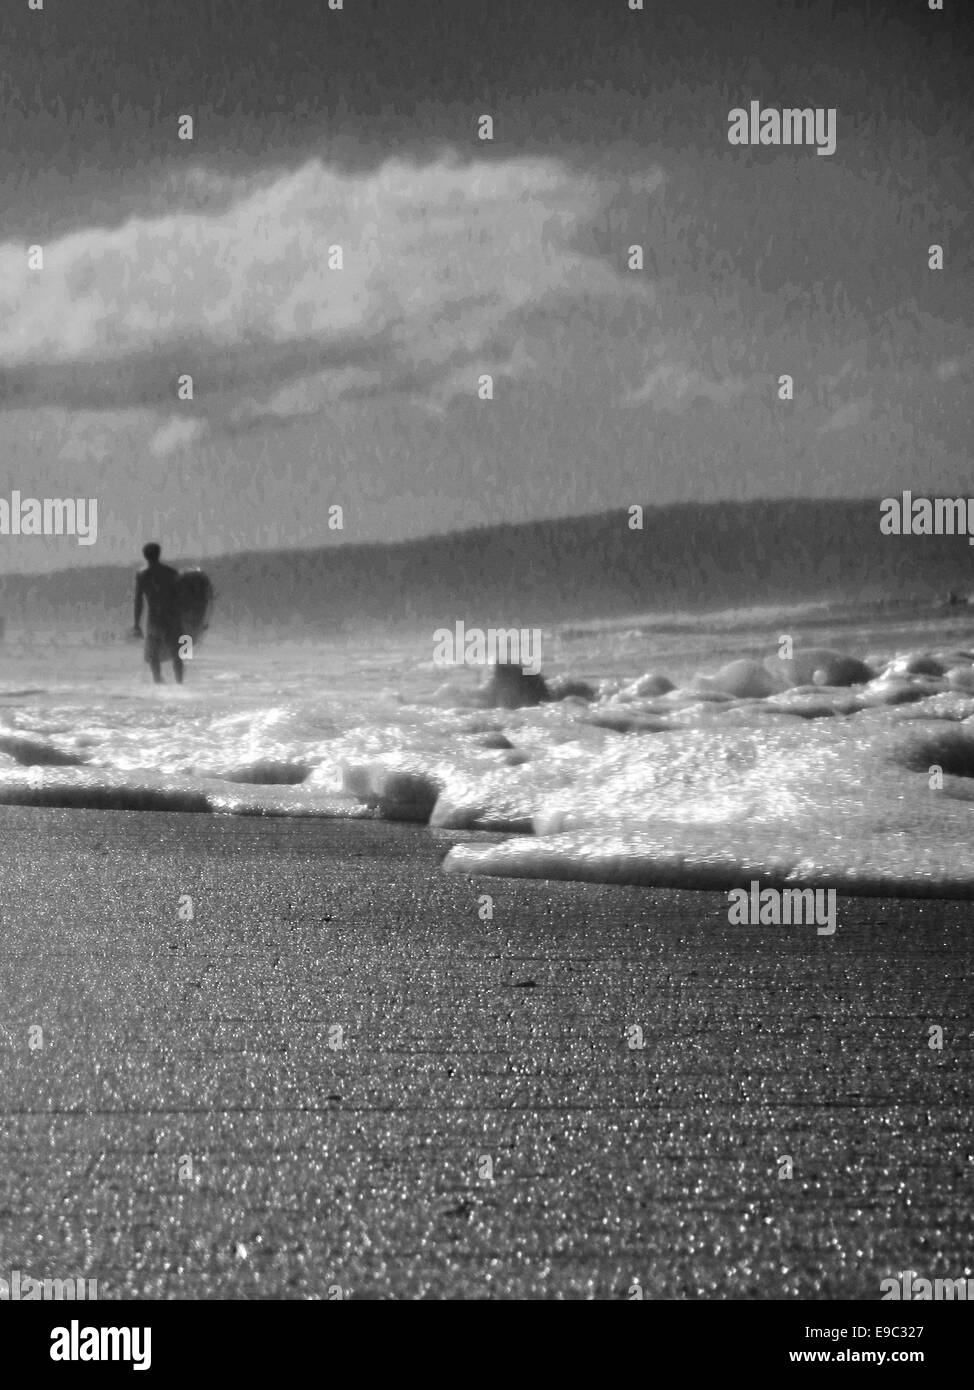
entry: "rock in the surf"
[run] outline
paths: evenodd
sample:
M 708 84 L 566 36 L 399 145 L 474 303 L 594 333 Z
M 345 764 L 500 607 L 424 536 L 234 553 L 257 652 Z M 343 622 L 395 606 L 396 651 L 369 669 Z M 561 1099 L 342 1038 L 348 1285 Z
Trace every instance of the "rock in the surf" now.
M 478 692 L 484 704 L 489 707 L 511 709 L 535 706 L 550 701 L 552 696 L 542 676 L 526 672 L 520 663 L 498 663 L 490 667 L 489 674 Z
M 864 684 L 875 678 L 876 672 L 861 660 L 829 649 L 809 648 L 795 653 L 791 659 L 769 658 L 765 664 L 775 678 L 780 678 L 788 689 L 804 685 L 843 687 Z

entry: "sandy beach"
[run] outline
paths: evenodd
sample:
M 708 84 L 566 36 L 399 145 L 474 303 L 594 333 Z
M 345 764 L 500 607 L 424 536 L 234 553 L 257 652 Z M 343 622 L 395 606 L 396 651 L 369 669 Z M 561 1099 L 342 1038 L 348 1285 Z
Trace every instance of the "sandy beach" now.
M 438 865 L 451 844 L 477 837 L 381 823 L 0 807 L 3 948 L 0 954 L 0 1273 L 97 1278 L 100 1298 L 580 1298 L 698 1298 L 879 1298 L 879 1280 L 905 1269 L 957 1277 L 970 1265 L 971 905 L 840 898 L 837 935 L 820 939 L 812 928 L 730 927 L 723 894 L 443 876 Z M 927 1046 L 932 1025 L 944 1027 L 942 1051 Z M 493 920 L 480 920 L 481 894 L 491 895 Z

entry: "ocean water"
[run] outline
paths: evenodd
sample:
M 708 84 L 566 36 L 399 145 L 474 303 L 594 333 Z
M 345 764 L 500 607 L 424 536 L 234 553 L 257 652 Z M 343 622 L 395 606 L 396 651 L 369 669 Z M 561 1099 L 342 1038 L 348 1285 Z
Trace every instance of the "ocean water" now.
M 432 630 L 392 633 L 374 626 L 352 638 L 307 643 L 231 643 L 216 630 L 198 650 L 183 687 L 152 687 L 137 644 L 68 633 L 46 638 L 10 633 L 0 648 L 0 801 L 80 807 L 168 808 L 225 814 L 375 816 L 495 833 L 449 850 L 444 871 L 715 888 L 747 884 L 834 887 L 843 893 L 974 897 L 974 610 L 821 603 L 695 615 L 645 615 L 541 630 L 544 676 L 587 682 L 596 693 L 518 710 L 485 709 L 476 692 L 483 670 L 436 668 Z M 865 662 L 870 670 L 842 669 L 823 649 Z M 794 665 L 779 656 L 783 636 L 794 644 Z

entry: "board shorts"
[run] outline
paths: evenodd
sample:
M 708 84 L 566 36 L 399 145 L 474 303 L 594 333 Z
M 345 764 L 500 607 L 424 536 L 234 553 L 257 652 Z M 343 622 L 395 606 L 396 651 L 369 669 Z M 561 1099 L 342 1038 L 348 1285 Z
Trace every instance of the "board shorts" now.
M 149 627 L 146 632 L 144 647 L 144 660 L 150 664 L 158 662 L 171 661 L 179 657 L 179 646 L 183 633 L 182 627 L 179 623 L 163 626 Z

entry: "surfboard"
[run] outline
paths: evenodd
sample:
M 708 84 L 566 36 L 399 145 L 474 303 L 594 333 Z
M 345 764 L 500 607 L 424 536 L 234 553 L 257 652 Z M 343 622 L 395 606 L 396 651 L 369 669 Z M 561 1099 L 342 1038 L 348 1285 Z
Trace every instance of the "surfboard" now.
M 179 573 L 177 583 L 180 605 L 182 631 L 191 637 L 194 643 L 198 643 L 209 625 L 209 619 L 214 597 L 212 584 L 205 572 L 198 568 L 192 568 Z

